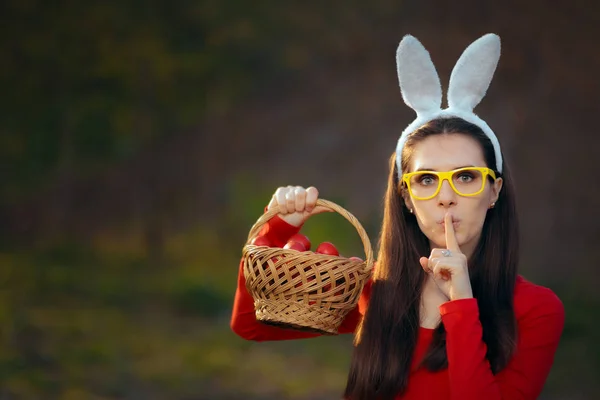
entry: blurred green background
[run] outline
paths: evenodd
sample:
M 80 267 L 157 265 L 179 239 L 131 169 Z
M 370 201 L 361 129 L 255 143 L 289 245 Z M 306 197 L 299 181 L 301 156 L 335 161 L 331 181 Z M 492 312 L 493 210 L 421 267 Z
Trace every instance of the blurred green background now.
M 317 185 L 322 196 L 341 205 L 358 217 L 376 246 L 388 160 L 402 129 L 414 118 L 402 101 L 395 76 L 395 49 L 402 36 L 411 32 L 428 47 L 445 88 L 451 69 L 464 47 L 484 33 L 497 32 L 503 40 L 503 54 L 488 96 L 477 109 L 497 133 L 516 178 L 523 236 L 521 274 L 552 289 L 563 299 L 567 314 L 565 332 L 542 399 L 600 399 L 599 284 L 597 152 L 600 142 L 594 120 L 598 110 L 600 57 L 595 39 L 600 33 L 600 6 L 593 2 L 574 1 L 551 5 L 540 0 L 460 3 L 379 0 L 313 1 L 74 1 L 4 0 L 0 10 L 0 399 L 335 399 L 344 387 L 352 345 L 350 335 L 277 343 L 248 343 L 228 329 L 241 249 L 249 231 L 278 185 Z M 315 242 L 332 241 L 347 255 L 364 255 L 356 230 L 338 214 L 324 214 L 311 219 L 302 230 Z

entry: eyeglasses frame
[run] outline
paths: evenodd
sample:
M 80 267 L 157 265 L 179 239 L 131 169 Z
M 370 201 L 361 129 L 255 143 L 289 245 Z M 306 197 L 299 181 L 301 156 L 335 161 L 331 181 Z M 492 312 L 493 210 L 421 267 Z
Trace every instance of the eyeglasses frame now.
M 485 182 L 489 176 L 493 178 L 494 182 L 497 178 L 495 173 L 492 169 L 485 167 L 464 167 L 449 171 L 430 171 L 422 170 L 403 174 L 402 180 L 406 185 L 411 196 L 412 197 L 417 200 L 428 200 L 433 198 L 439 194 L 444 180 L 447 180 L 454 191 L 457 194 L 464 197 L 472 197 L 481 194 L 485 188 Z M 457 173 L 463 171 L 474 171 L 472 170 L 479 171 L 482 175 L 483 184 L 480 190 L 471 194 L 464 194 L 459 192 L 452 181 L 452 176 Z M 410 178 L 419 174 L 430 174 L 438 177 L 438 187 L 433 195 L 426 197 L 415 196 L 411 188 L 410 182 Z

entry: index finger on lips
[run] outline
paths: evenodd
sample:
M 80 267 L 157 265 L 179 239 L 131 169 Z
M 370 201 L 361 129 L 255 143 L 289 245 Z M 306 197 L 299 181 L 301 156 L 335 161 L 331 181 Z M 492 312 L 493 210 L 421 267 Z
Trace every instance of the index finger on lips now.
M 460 252 L 460 248 L 456 237 L 452 221 L 452 216 L 450 212 L 445 213 L 445 222 L 444 220 L 445 232 L 446 246 L 448 250 Z

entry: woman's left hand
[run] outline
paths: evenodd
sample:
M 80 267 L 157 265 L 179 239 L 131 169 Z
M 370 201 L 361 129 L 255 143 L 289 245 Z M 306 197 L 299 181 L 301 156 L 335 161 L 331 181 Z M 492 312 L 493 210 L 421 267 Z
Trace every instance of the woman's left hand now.
M 421 257 L 420 262 L 422 267 L 431 277 L 437 285 L 441 292 L 450 300 L 464 299 L 473 297 L 469 276 L 467 258 L 460 250 L 453 226 L 451 214 L 447 212 L 445 216 L 445 227 L 446 249 L 433 249 L 429 258 Z

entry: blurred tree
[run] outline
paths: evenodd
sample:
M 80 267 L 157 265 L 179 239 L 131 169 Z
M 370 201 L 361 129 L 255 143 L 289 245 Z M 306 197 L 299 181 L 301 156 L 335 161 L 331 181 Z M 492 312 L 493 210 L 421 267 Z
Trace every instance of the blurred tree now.
M 59 193 L 46 208 L 46 213 L 55 213 L 53 226 L 66 226 L 76 199 L 75 183 L 101 174 L 111 165 L 132 157 L 149 147 L 159 148 L 172 136 L 193 128 L 208 115 L 221 115 L 242 102 L 245 95 L 279 87 L 298 70 L 318 66 L 333 54 L 349 56 L 357 47 L 372 45 L 357 32 L 367 31 L 359 1 L 338 2 L 339 7 L 321 4 L 262 2 L 250 3 L 239 0 L 194 2 L 187 0 L 171 3 L 156 1 L 102 1 L 80 2 L 65 0 L 54 2 L 7 0 L 0 5 L 3 22 L 0 27 L 0 83 L 4 90 L 0 103 L 0 157 L 3 165 L 0 171 L 0 214 L 10 214 L 11 206 L 43 194 L 44 187 Z M 151 161 L 145 163 L 145 175 L 128 183 L 137 198 L 135 209 L 144 223 L 148 247 L 156 250 L 159 258 L 166 216 L 177 203 L 160 183 L 161 166 Z M 371 19 L 384 18 L 392 2 L 379 0 Z M 202 140 L 205 148 L 218 148 L 224 138 L 207 137 Z M 239 143 L 245 133 L 240 129 L 227 137 L 228 143 Z M 1 230 L 10 230 L 10 224 L 2 224 Z
M 4 200 L 15 200 L 48 179 L 57 175 L 70 177 L 87 175 L 99 169 L 106 163 L 132 155 L 146 144 L 196 123 L 207 107 L 207 94 L 217 92 L 232 98 L 240 84 L 235 77 L 235 63 L 230 51 L 215 50 L 229 43 L 213 43 L 219 40 L 207 22 L 210 18 L 196 2 L 184 1 L 168 5 L 163 2 L 77 2 L 68 0 L 53 2 L 8 0 L 0 6 L 3 22 L 0 27 L 0 77 L 3 89 L 0 126 L 1 137 L 0 156 L 5 164 L 0 173 L 3 184 L 0 193 Z

